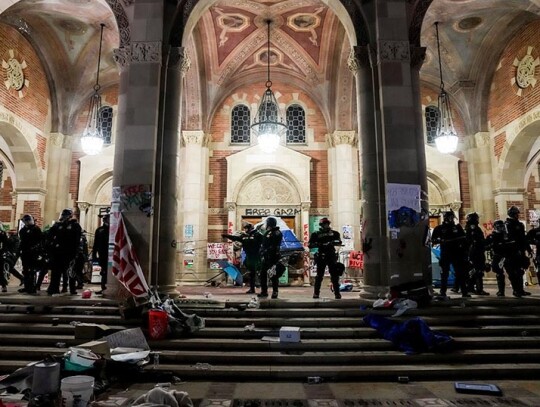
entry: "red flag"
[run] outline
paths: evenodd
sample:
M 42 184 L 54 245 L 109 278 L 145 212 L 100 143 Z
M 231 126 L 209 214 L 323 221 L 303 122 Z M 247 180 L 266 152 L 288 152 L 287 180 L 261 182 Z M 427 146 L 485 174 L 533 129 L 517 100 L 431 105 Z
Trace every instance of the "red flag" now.
M 133 296 L 138 297 L 143 297 L 147 296 L 149 292 L 149 288 L 147 284 L 141 267 L 135 253 L 124 222 L 121 213 L 117 213 L 118 219 L 117 229 L 115 235 L 112 262 L 112 273 L 119 281 L 123 285 L 128 289 Z

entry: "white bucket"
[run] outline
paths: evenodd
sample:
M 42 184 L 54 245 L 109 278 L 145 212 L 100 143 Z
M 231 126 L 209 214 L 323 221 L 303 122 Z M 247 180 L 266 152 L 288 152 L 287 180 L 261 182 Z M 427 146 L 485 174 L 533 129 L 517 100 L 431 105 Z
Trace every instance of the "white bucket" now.
M 86 407 L 91 400 L 93 395 L 94 377 L 83 375 L 73 376 L 67 377 L 61 380 L 62 407 Z
M 100 357 L 88 349 L 82 348 L 71 347 L 70 350 L 71 351 L 70 358 L 70 362 L 78 364 L 82 366 L 89 367 L 93 366 L 96 361 L 100 359 Z

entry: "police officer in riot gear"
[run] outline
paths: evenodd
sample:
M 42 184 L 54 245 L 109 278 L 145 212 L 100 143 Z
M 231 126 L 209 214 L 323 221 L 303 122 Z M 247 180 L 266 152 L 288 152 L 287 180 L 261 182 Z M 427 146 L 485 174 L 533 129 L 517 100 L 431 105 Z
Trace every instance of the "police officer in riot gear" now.
M 18 291 L 32 294 L 36 292 L 36 274 L 41 270 L 43 257 L 42 258 L 43 250 L 42 243 L 43 239 L 43 235 L 41 230 L 35 223 L 34 219 L 31 215 L 27 214 L 23 216 L 22 221 L 25 225 L 19 230 L 20 244 L 20 254 L 23 268 L 24 284 L 24 288 Z
M 272 217 L 267 217 L 265 225 L 265 231 L 263 235 L 260 252 L 262 258 L 261 275 L 261 291 L 257 297 L 264 298 L 268 297 L 268 274 L 269 270 L 278 265 L 280 258 L 280 249 L 283 236 L 277 224 L 276 218 Z M 278 298 L 279 275 L 277 273 L 270 277 L 272 285 L 272 298 L 274 299 Z
M 486 259 L 485 254 L 485 238 L 484 233 L 479 226 L 479 215 L 475 212 L 474 212 L 467 215 L 467 219 L 465 229 L 466 236 L 469 248 L 468 253 L 468 260 L 470 265 L 468 285 L 469 291 L 481 295 L 489 295 L 489 292 L 484 291 L 483 280 Z
M 443 223 L 435 227 L 432 234 L 432 239 L 433 243 L 440 244 L 440 258 L 439 262 L 441 269 L 441 282 L 440 295 L 446 297 L 450 266 L 452 265 L 454 269 L 457 286 L 461 289 L 462 297 L 469 297 L 467 283 L 467 269 L 466 265 L 467 259 L 467 244 L 466 235 L 461 225 L 453 223 L 455 216 L 453 211 L 447 211 L 443 213 Z
M 110 218 L 110 214 L 106 214 L 101 216 L 102 218 L 102 225 L 95 230 L 94 241 L 92 249 L 92 262 L 98 262 L 100 267 L 101 285 L 101 290 L 95 293 L 101 295 L 106 288 L 107 281 L 108 263 L 109 240 Z
M 535 247 L 535 255 L 533 259 L 537 275 L 540 267 L 540 226 L 536 226 L 527 232 L 526 237 L 527 241 L 530 245 Z
M 72 221 L 73 211 L 70 209 L 64 209 L 61 214 L 58 221 L 49 229 L 47 236 L 47 250 L 50 258 L 51 280 L 47 291 L 49 295 L 59 294 L 60 290 L 60 282 L 61 278 L 69 281 L 70 294 L 76 294 L 75 262 L 79 247 L 82 232 L 82 228 L 74 218 Z
M 525 226 L 519 220 L 520 209 L 515 206 L 511 206 L 507 212 L 508 216 L 505 223 L 509 239 L 513 242 L 513 250 L 509 254 L 505 263 L 505 268 L 513 289 L 513 295 L 517 297 L 530 295 L 530 293 L 523 290 L 523 282 L 524 270 L 528 268 L 530 264 L 531 250 L 530 246 L 527 241 L 525 231 Z
M 496 275 L 498 290 L 496 295 L 500 297 L 505 297 L 505 283 L 504 266 L 505 260 L 512 248 L 512 243 L 509 239 L 504 221 L 500 220 L 496 220 L 493 224 L 493 231 L 486 239 L 486 248 L 492 251 L 492 269 Z
M 243 222 L 243 232 L 239 235 L 222 234 L 222 237 L 227 238 L 233 241 L 240 242 L 245 253 L 244 265 L 249 273 L 250 279 L 250 288 L 245 294 L 254 294 L 255 292 L 256 274 L 261 268 L 260 252 L 263 235 L 259 233 L 259 231 L 254 228 L 253 224 L 247 222 Z
M 337 253 L 335 247 L 342 245 L 341 237 L 339 232 L 332 230 L 330 226 L 331 222 L 328 218 L 322 218 L 319 222 L 319 230 L 311 234 L 308 245 L 310 249 L 315 248 L 319 249 L 315 255 L 316 273 L 313 298 L 317 299 L 320 295 L 320 291 L 326 267 L 328 266 L 332 285 L 334 290 L 335 299 L 341 299 L 339 284 L 340 271 L 337 265 Z

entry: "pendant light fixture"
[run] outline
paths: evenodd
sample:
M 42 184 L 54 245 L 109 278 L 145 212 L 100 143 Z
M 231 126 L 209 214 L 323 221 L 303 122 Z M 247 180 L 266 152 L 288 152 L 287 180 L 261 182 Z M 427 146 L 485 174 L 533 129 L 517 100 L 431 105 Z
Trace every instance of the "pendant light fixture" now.
M 99 117 L 101 106 L 101 97 L 99 93 L 100 88 L 99 81 L 100 66 L 103 35 L 103 31 L 105 24 L 101 23 L 100 42 L 99 47 L 97 68 L 96 77 L 96 82 L 94 86 L 94 92 L 90 99 L 87 123 L 85 130 L 83 132 L 81 139 L 81 145 L 84 152 L 88 155 L 95 155 L 100 153 L 102 149 L 104 141 L 101 129 L 100 117 Z
M 439 66 L 440 80 L 440 93 L 438 97 L 439 121 L 438 119 L 435 141 L 437 149 L 442 153 L 448 154 L 456 151 L 458 143 L 458 137 L 454 127 L 453 122 L 449 96 L 445 90 L 442 73 L 442 68 L 440 48 L 438 22 L 435 22 Z
M 251 128 L 254 134 L 257 136 L 258 142 L 262 150 L 268 153 L 274 152 L 277 148 L 280 142 L 281 136 L 285 133 L 287 129 L 283 115 L 280 110 L 275 96 L 271 89 L 272 83 L 270 76 L 270 61 L 271 57 L 270 50 L 270 27 L 273 20 L 266 20 L 267 26 L 267 35 L 268 39 L 267 50 L 267 74 L 266 89 L 263 95 Z

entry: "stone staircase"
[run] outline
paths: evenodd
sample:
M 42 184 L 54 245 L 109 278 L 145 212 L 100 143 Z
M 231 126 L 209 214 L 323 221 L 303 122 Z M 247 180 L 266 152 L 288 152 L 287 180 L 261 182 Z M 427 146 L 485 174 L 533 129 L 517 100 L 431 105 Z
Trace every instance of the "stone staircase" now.
M 194 313 L 205 318 L 206 328 L 190 336 L 149 342 L 151 349 L 160 353 L 158 371 L 172 373 L 183 380 L 228 381 L 305 381 L 308 376 L 318 376 L 329 381 L 396 381 L 401 375 L 415 381 L 434 380 L 528 379 L 540 376 L 540 297 L 522 299 L 506 298 L 475 298 L 464 302 L 460 299 L 433 304 L 426 308 L 408 311 L 397 320 L 403 320 L 420 315 L 431 328 L 453 336 L 457 345 L 451 353 L 426 353 L 406 356 L 389 342 L 380 338 L 375 330 L 365 325 L 362 317 L 371 312 L 389 317 L 395 310 L 372 310 L 364 300 L 348 299 L 339 301 L 287 300 L 262 301 L 259 308 L 247 308 L 244 301 L 185 300 L 181 307 L 185 313 Z M 65 347 L 60 348 L 55 345 L 62 342 L 67 347 L 87 341 L 74 338 L 73 321 L 103 323 L 114 331 L 143 325 L 141 319 L 123 320 L 115 303 L 106 300 L 32 297 L 20 298 L 2 297 L 0 307 L 0 374 L 8 373 L 32 361 L 41 360 L 47 355 L 60 355 L 66 351 Z M 281 326 L 297 326 L 301 328 L 301 342 L 288 344 L 265 339 L 277 338 Z M 157 369 L 151 363 L 145 369 Z

